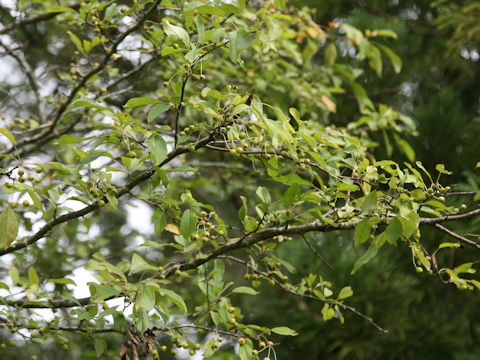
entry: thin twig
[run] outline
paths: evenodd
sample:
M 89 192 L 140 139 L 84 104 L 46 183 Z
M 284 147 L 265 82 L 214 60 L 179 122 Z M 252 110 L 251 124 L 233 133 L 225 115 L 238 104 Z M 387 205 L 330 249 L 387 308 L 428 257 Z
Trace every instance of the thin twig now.
M 438 223 L 437 223 L 433 226 L 440 230 L 446 233 L 452 237 L 475 247 L 480 248 L 480 243 L 478 243 L 469 239 L 454 232 L 441 225 Z

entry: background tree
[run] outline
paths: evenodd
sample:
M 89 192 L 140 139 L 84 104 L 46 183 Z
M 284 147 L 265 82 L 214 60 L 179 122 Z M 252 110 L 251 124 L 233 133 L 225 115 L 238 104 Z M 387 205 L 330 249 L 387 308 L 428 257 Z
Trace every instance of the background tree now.
M 480 287 L 473 275 L 477 258 L 476 199 L 475 154 L 468 146 L 448 150 L 443 139 L 436 154 L 446 165 L 437 165 L 432 152 L 438 138 L 428 132 L 430 118 L 452 139 L 461 135 L 469 145 L 477 128 L 461 126 L 473 116 L 465 108 L 476 100 L 466 88 L 474 83 L 463 80 L 465 94 L 452 90 L 456 73 L 472 69 L 454 56 L 456 46 L 474 56 L 473 35 L 457 27 L 451 41 L 444 41 L 454 13 L 467 24 L 469 11 L 445 2 L 437 9 L 417 2 L 354 6 L 348 1 L 322 5 L 317 12 L 283 1 L 259 2 L 158 1 L 57 3 L 21 1 L 2 5 L 0 39 L 6 73 L 2 80 L 3 140 L 2 170 L 3 208 L 0 217 L 0 253 L 2 260 L 0 317 L 5 358 L 113 357 L 137 358 L 181 355 L 249 359 L 297 356 L 307 357 L 397 358 L 446 355 L 474 357 L 475 297 L 457 292 Z M 87 297 L 74 297 L 87 270 L 94 274 Z M 452 225 L 466 218 L 471 228 L 454 233 Z M 445 54 L 440 65 L 437 58 L 422 59 L 425 54 Z M 467 156 L 468 161 L 447 161 L 453 154 Z M 453 74 L 442 76 L 442 68 L 450 66 Z

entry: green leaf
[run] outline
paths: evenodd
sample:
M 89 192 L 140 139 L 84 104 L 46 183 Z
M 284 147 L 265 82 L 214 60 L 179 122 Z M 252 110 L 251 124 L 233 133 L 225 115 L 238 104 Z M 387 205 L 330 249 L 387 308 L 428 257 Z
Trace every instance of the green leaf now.
M 10 206 L 6 206 L 0 215 L 0 249 L 6 248 L 16 239 L 18 232 L 19 224 L 17 216 Z
M 20 277 L 18 269 L 14 266 L 13 266 L 8 270 L 8 274 L 10 278 L 12 281 L 12 285 L 15 286 L 15 285 L 20 284 Z
M 356 225 L 354 235 L 355 243 L 355 247 L 357 247 L 368 240 L 369 237 L 371 232 L 371 226 L 369 222 L 367 217 L 360 222 Z
M 46 282 L 51 283 L 53 283 L 67 285 L 76 285 L 76 284 L 73 280 L 66 278 L 60 278 L 56 279 L 50 279 Z
M 167 147 L 166 143 L 163 138 L 159 135 L 155 135 L 157 134 L 151 136 L 148 140 L 148 144 L 147 146 L 154 160 L 154 164 L 157 165 L 159 164 L 166 158 L 167 154 Z
M 150 123 L 156 119 L 157 117 L 163 113 L 164 113 L 170 109 L 170 105 L 166 103 L 157 103 L 159 104 L 153 106 L 148 113 L 147 122 Z
M 216 341 L 216 337 L 212 337 L 206 341 L 204 345 L 204 351 L 203 356 L 204 358 L 208 358 L 214 355 L 215 351 L 214 347 L 213 346 Z
M 205 27 L 200 16 L 196 16 L 194 20 L 197 28 L 197 37 L 198 35 L 197 41 L 198 43 L 202 43 L 204 39 L 204 37 Z
M 437 164 L 435 168 L 439 173 L 444 174 L 451 175 L 452 173 L 451 171 L 447 171 L 444 164 Z
M 247 47 L 251 44 L 252 40 L 251 36 L 244 30 L 234 31 L 227 33 L 230 41 L 230 57 L 231 61 L 236 61 L 240 55 L 241 51 Z
M 151 287 L 145 286 L 144 285 L 142 293 L 138 296 L 135 302 L 135 308 L 138 310 L 144 309 L 147 312 L 151 310 L 154 307 L 155 303 L 155 292 Z
M 396 142 L 399 146 L 402 151 L 407 157 L 410 162 L 416 161 L 415 160 L 415 152 L 408 142 L 397 135 L 395 134 L 394 138 Z
M 95 293 L 91 296 L 96 300 L 103 300 L 111 298 L 117 296 L 120 292 L 120 291 L 111 286 L 107 285 L 97 285 L 94 287 L 95 291 Z
M 183 28 L 182 27 L 170 24 L 168 20 L 165 20 L 163 26 L 164 31 L 166 35 L 170 38 L 174 40 L 180 39 L 188 49 L 190 46 L 190 37 L 187 31 Z
M 402 67 L 402 61 L 400 57 L 394 52 L 389 48 L 386 46 L 378 44 L 378 45 L 388 57 L 391 63 L 395 73 L 399 73 L 401 71 Z
M 125 110 L 126 109 L 152 104 L 156 104 L 163 103 L 162 101 L 156 99 L 143 97 L 137 97 L 135 98 L 130 98 L 124 106 Z
M 0 129 L 0 133 L 7 137 L 13 145 L 16 145 L 16 141 L 13 135 L 10 131 L 5 128 L 1 127 Z
M 75 10 L 73 8 L 61 6 L 55 6 L 57 7 L 52 7 L 45 10 L 45 13 L 53 13 L 70 12 L 75 12 Z
M 182 297 L 174 292 L 170 290 L 161 288 L 159 292 L 162 296 L 166 296 L 171 299 L 174 304 L 184 313 L 188 312 L 187 311 L 187 307 Z
M 279 327 L 275 327 L 271 329 L 271 332 L 281 335 L 288 336 L 297 336 L 298 334 L 297 332 L 290 328 L 283 326 Z
M 461 245 L 460 243 L 456 243 L 446 242 L 448 243 L 443 243 L 439 245 L 438 249 L 447 248 L 457 248 L 461 247 Z
M 189 239 L 191 235 L 195 232 L 198 219 L 197 215 L 192 211 L 192 210 L 188 209 L 183 213 L 180 224 L 180 232 L 183 236 L 185 239 Z
M 28 274 L 29 284 L 32 285 L 38 285 L 39 283 L 39 279 L 37 274 L 33 266 L 30 266 L 28 270 Z
M 363 213 L 367 214 L 371 214 L 376 207 L 377 205 L 377 193 L 376 191 L 372 191 L 371 193 L 364 198 L 360 207 L 361 207 Z
M 130 274 L 132 274 L 143 271 L 150 270 L 154 271 L 158 271 L 158 267 L 154 266 L 150 264 L 146 261 L 139 255 L 135 253 L 134 253 L 132 257 L 131 265 L 130 270 Z
M 100 105 L 93 101 L 85 99 L 79 99 L 81 100 L 77 100 L 71 104 L 72 109 L 73 108 L 80 107 L 95 108 L 99 110 L 105 110 L 111 112 L 112 112 L 112 110 L 106 107 Z
M 377 246 L 375 242 L 373 241 L 370 246 L 367 250 L 355 263 L 352 270 L 351 274 L 353 274 L 361 267 L 367 263 L 376 255 L 377 251 Z
M 285 9 L 286 4 L 286 0 L 274 0 L 274 3 L 276 7 L 283 10 L 284 9 Z
M 332 65 L 335 63 L 337 56 L 337 51 L 335 43 L 331 42 L 326 47 L 324 57 L 325 61 L 328 65 Z
M 79 51 L 83 54 L 84 54 L 84 50 L 82 45 L 82 41 L 72 32 L 71 31 L 67 31 L 67 33 L 70 37 L 72 41 L 75 45 L 78 51 Z
M 256 295 L 260 293 L 250 287 L 242 286 L 241 286 L 232 290 L 232 293 L 241 293 L 251 295 Z
M 401 236 L 403 232 L 403 227 L 401 221 L 396 217 L 391 220 L 390 221 L 387 227 L 386 231 L 387 235 L 387 239 L 389 243 L 395 246 L 397 245 L 397 241 Z
M 239 346 L 238 353 L 240 360 L 254 360 L 258 358 L 252 354 L 253 349 L 253 345 L 251 341 L 252 340 L 247 339 L 247 341 Z
M 58 143 L 58 144 L 62 145 L 76 143 L 96 138 L 97 137 L 91 137 L 83 138 L 71 135 L 66 134 L 57 139 Z
M 353 295 L 353 291 L 350 286 L 349 286 L 342 288 L 342 289 L 339 294 L 337 299 L 340 300 L 350 297 Z
M 267 189 L 264 187 L 259 186 L 256 191 L 256 193 L 259 198 L 262 202 L 266 204 L 270 204 L 271 202 L 271 198 L 268 189 Z
M 106 348 L 106 341 L 103 339 L 96 337 L 95 338 L 94 343 L 95 353 L 96 351 L 96 356 L 99 357 L 105 352 Z
M 292 203 L 294 198 L 295 197 L 301 194 L 301 188 L 299 184 L 293 184 L 288 188 L 283 197 L 283 203 L 285 207 L 289 207 Z

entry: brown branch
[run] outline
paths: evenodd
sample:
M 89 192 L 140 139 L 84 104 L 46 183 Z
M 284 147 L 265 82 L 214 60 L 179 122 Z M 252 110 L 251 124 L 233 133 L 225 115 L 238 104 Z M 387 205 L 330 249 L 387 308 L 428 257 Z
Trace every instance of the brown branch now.
M 253 244 L 263 240 L 267 240 L 279 235 L 301 235 L 306 233 L 315 231 L 326 232 L 341 230 L 353 229 L 361 220 L 346 222 L 342 222 L 334 225 L 316 220 L 310 223 L 286 227 L 284 226 L 265 228 L 261 229 L 255 233 L 235 241 L 229 242 L 219 246 L 203 257 L 195 259 L 191 261 L 179 263 L 166 269 L 162 274 L 167 278 L 173 275 L 177 269 L 182 271 L 194 269 L 222 255 L 237 249 L 248 247 Z M 66 214 L 52 220 L 35 234 L 24 242 L 7 248 L 0 251 L 0 256 L 26 247 L 42 238 L 55 226 L 59 224 L 87 214 L 99 208 L 98 205 L 94 204 L 88 206 L 81 210 Z M 34 302 L 26 300 L 16 300 L 14 301 L 4 301 L 4 305 L 15 306 L 20 306 L 32 308 L 73 307 L 78 306 L 77 301 L 65 300 L 55 300 L 49 303 L 41 302 Z M 435 224 L 443 222 L 464 219 L 472 217 L 480 213 L 480 209 L 478 209 L 467 213 L 436 218 L 420 218 L 420 224 Z M 116 197 L 121 197 L 130 191 L 135 186 L 151 177 L 155 172 L 155 168 L 151 167 L 128 183 L 124 188 L 119 191 Z M 188 152 L 189 145 L 184 145 L 173 150 L 159 166 L 162 166 L 167 163 L 180 154 Z M 194 145 L 196 149 L 209 143 L 212 139 L 212 134 L 211 136 L 202 139 Z M 83 305 L 91 303 L 90 297 L 77 300 Z
M 474 216 L 480 214 L 480 208 L 466 213 L 455 215 L 447 215 L 442 217 L 434 218 L 420 218 L 420 223 L 423 224 L 434 224 L 441 223 L 446 221 L 450 221 L 466 219 Z
M 12 245 L 7 248 L 0 250 L 0 256 L 25 248 L 43 238 L 56 226 L 60 224 L 86 215 L 98 209 L 100 206 L 94 203 L 82 209 L 64 214 L 51 220 L 32 236 L 28 238 L 23 242 Z M 193 146 L 197 149 L 204 146 L 213 139 L 214 130 L 210 135 L 201 139 L 195 143 L 180 146 L 169 153 L 164 161 L 157 166 L 161 167 L 166 164 L 179 155 L 190 151 L 188 146 Z M 116 196 L 118 198 L 130 192 L 130 190 L 142 182 L 150 178 L 155 172 L 155 166 L 152 166 L 133 179 L 120 190 Z
M 480 248 L 480 243 L 478 243 L 469 239 L 454 232 L 441 225 L 438 223 L 437 223 L 433 226 L 440 230 L 446 233 L 450 236 L 456 239 L 478 248 Z

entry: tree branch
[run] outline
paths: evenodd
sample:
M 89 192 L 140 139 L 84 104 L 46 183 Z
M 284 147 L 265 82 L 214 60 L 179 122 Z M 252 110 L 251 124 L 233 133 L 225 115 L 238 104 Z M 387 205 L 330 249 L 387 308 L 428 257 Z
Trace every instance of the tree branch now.
M 480 243 L 478 243 L 456 233 L 439 224 L 440 223 L 436 223 L 435 225 L 434 223 L 434 227 L 446 233 L 452 237 L 475 247 L 480 248 Z

